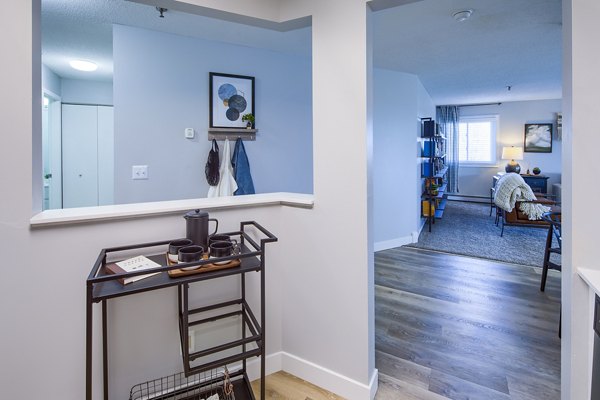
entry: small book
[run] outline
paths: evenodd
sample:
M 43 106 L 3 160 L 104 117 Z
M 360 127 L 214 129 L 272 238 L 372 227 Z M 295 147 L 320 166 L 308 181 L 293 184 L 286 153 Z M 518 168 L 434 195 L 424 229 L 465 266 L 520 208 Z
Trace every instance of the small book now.
M 121 274 L 144 270 L 148 270 L 161 267 L 161 265 L 151 260 L 144 256 L 139 256 L 131 258 L 115 263 L 106 264 L 107 271 L 112 274 Z M 120 278 L 118 281 L 124 285 L 144 279 L 160 273 L 161 272 L 155 272 L 151 273 L 127 278 Z

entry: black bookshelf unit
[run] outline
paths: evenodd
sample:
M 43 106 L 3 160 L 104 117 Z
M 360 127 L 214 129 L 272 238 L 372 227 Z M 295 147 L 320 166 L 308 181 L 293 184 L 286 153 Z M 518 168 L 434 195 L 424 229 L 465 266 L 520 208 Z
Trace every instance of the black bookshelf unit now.
M 421 139 L 420 143 L 421 173 L 422 184 L 421 205 L 421 216 L 426 219 L 430 233 L 436 218 L 441 220 L 447 203 L 447 196 L 446 192 L 447 184 L 447 173 L 448 169 L 446 159 L 446 137 L 440 132 L 439 125 L 430 117 L 421 119 Z

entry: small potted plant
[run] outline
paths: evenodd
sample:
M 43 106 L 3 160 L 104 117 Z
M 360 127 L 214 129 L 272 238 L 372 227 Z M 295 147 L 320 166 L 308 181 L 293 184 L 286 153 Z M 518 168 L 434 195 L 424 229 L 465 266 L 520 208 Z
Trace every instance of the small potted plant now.
M 255 119 L 254 115 L 250 113 L 246 114 L 245 113 L 242 117 L 242 121 L 245 121 L 246 123 L 246 127 L 247 129 L 251 129 L 254 127 Z
M 439 192 L 438 189 L 439 189 L 439 185 L 432 183 L 430 186 L 429 190 L 429 194 L 435 196 L 437 196 Z

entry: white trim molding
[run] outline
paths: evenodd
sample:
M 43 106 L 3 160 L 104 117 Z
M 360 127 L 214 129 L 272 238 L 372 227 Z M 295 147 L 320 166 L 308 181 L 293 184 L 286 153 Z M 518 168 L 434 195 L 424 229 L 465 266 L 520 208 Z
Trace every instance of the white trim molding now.
M 363 384 L 347 377 L 311 362 L 285 352 L 281 351 L 266 356 L 266 376 L 280 371 L 284 371 L 333 393 L 348 399 L 367 400 L 373 400 L 378 388 L 378 370 L 374 368 L 368 385 Z M 260 357 L 248 362 L 248 376 L 251 382 L 260 378 Z M 232 367 L 232 371 L 241 368 L 241 364 Z
M 63 224 L 67 224 L 142 217 L 170 214 L 199 208 L 205 210 L 231 209 L 256 206 L 277 205 L 306 208 L 312 208 L 314 204 L 314 196 L 310 194 L 303 194 L 282 192 L 275 193 L 209 198 L 204 198 L 168 201 L 87 207 L 63 209 L 46 210 L 33 216 L 30 220 L 31 227 Z
M 398 247 L 418 241 L 419 233 L 415 231 L 411 233 L 411 235 L 374 243 L 374 251 L 380 251 Z
M 291 374 L 347 399 L 354 400 L 373 400 L 378 386 L 378 370 L 374 369 L 368 384 L 364 384 L 321 366 L 288 353 L 282 352 L 282 369 Z

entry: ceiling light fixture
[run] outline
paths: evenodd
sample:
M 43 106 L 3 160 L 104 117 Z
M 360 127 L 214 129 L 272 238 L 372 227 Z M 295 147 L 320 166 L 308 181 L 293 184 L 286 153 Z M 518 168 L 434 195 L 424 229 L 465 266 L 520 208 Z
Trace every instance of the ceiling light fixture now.
M 82 60 L 73 60 L 69 62 L 70 66 L 75 69 L 80 71 L 91 72 L 97 70 L 98 66 L 96 63 L 90 61 Z
M 464 10 L 456 12 L 452 15 L 454 19 L 458 22 L 462 22 L 469 19 L 471 16 L 473 12 L 473 10 L 469 9 L 468 10 Z
M 165 8 L 161 7 L 155 7 L 158 12 L 160 13 L 159 17 L 162 18 L 164 18 L 164 12 L 169 11 Z

